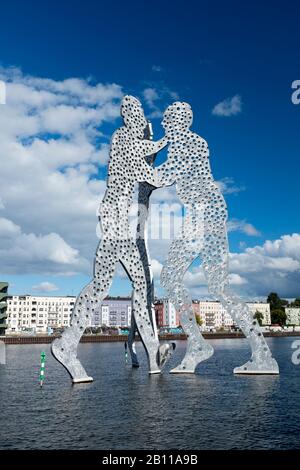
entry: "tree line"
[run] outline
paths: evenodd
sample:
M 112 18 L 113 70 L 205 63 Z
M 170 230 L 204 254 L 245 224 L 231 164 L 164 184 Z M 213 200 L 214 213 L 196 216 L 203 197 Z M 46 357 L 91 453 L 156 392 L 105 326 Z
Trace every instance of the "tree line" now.
M 267 301 L 270 305 L 271 321 L 272 324 L 278 324 L 282 326 L 285 325 L 287 317 L 285 311 L 285 307 L 300 307 L 300 298 L 296 298 L 294 301 L 290 302 L 288 300 L 280 298 L 276 292 L 272 292 L 267 296 Z M 260 322 L 260 318 L 257 318 L 259 322 Z M 256 312 L 259 313 L 261 312 Z

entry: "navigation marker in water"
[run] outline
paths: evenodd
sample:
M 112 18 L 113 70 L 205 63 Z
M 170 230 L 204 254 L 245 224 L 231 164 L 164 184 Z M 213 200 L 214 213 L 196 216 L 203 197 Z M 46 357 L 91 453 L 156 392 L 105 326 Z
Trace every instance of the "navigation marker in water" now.
M 45 375 L 45 359 L 46 355 L 45 352 L 41 352 L 41 360 L 40 377 L 40 385 L 42 388 L 43 384 Z
M 127 344 L 127 342 L 126 340 L 124 344 L 125 350 L 125 362 L 127 365 L 128 359 Z

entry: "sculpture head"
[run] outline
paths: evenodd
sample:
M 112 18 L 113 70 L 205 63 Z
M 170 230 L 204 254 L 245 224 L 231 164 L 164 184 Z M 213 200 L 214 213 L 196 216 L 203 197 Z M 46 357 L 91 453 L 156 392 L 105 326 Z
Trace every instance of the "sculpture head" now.
M 175 132 L 185 131 L 189 129 L 193 121 L 193 113 L 191 107 L 188 103 L 182 102 L 174 102 L 172 105 L 168 106 L 164 113 L 163 119 L 162 121 L 162 125 L 165 130 L 167 136 Z
M 144 138 L 144 134 L 147 123 L 142 106 L 139 100 L 133 96 L 129 95 L 125 95 L 122 100 L 120 112 L 125 124 L 126 128 L 136 137 L 141 139 Z

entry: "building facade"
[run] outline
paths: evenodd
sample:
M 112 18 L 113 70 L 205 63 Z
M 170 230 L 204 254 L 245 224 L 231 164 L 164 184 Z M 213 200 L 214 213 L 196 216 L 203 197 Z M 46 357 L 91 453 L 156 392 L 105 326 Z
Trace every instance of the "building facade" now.
M 170 328 L 176 328 L 179 324 L 179 315 L 174 306 L 167 298 L 163 302 L 164 318 L 165 326 L 167 326 Z
M 69 326 L 72 313 L 76 300 L 75 296 L 36 296 L 27 295 L 23 296 L 9 296 L 7 302 L 7 334 L 27 332 L 40 333 L 46 333 L 59 328 L 64 328 Z M 131 299 L 126 297 L 122 298 L 116 298 L 108 297 L 98 306 L 92 314 L 89 327 L 100 327 L 104 326 L 111 327 L 129 327 L 131 323 Z
M 130 327 L 131 321 L 132 303 L 131 298 L 127 297 L 108 297 L 103 300 L 101 304 L 97 306 L 92 314 L 91 321 L 91 327 L 100 327 L 104 326 L 111 327 Z
M 254 316 L 256 312 L 260 312 L 263 316 L 262 321 L 262 325 L 265 326 L 271 325 L 271 319 L 270 304 L 265 302 L 248 302 L 247 305 Z
M 35 333 L 46 333 L 59 328 L 64 328 L 70 325 L 70 320 L 77 297 L 71 296 L 7 296 L 7 282 L 3 284 L 2 300 L 3 309 L 0 315 L 0 323 L 2 315 L 2 325 L 7 315 L 6 333 L 11 334 L 29 331 Z M 107 327 L 124 328 L 131 326 L 132 302 L 130 297 L 107 297 L 93 310 L 89 327 Z M 223 328 L 228 329 L 234 326 L 233 320 L 220 303 L 216 301 L 193 300 L 192 306 L 195 315 L 200 317 L 202 330 L 211 330 Z M 176 328 L 180 325 L 179 316 L 170 300 L 164 299 L 155 301 L 155 314 L 158 328 Z M 258 311 L 263 314 L 263 325 L 271 325 L 270 308 L 269 303 L 247 303 L 253 315 Z M 290 309 L 291 313 L 290 324 L 299 325 L 299 315 L 300 309 Z M 7 311 L 5 314 L 4 303 L 7 297 Z
M 222 328 L 229 329 L 234 326 L 234 321 L 224 308 L 221 303 L 217 301 L 197 300 L 193 300 L 192 307 L 195 315 L 200 317 L 202 329 L 207 330 L 219 329 Z M 155 307 L 157 326 L 161 328 L 166 327 L 172 328 L 177 326 L 180 324 L 178 312 L 175 312 L 174 306 L 168 300 L 159 300 L 155 302 Z M 270 306 L 268 303 L 256 302 L 249 302 L 247 304 L 253 316 L 257 311 L 263 314 L 263 319 L 262 321 L 263 325 L 271 325 Z
M 5 331 L 7 327 L 6 319 L 7 317 L 7 299 L 8 295 L 7 293 L 8 287 L 8 283 L 6 282 L 0 282 L 0 336 L 5 334 Z
M 157 300 L 154 304 L 157 327 L 162 327 L 164 324 L 164 305 L 162 301 Z
M 205 328 L 206 326 L 206 316 L 203 310 L 203 309 L 200 308 L 200 301 L 194 300 L 192 304 L 192 306 L 195 317 L 199 317 L 201 322 L 201 327 Z
M 287 317 L 286 321 L 286 325 L 289 326 L 300 326 L 300 308 L 296 307 L 288 307 L 284 309 Z
M 70 318 L 77 297 L 69 296 L 62 297 L 54 296 L 34 296 L 26 295 L 24 296 L 9 296 L 7 302 L 7 314 L 8 324 L 7 333 L 19 333 L 29 331 L 36 333 L 47 333 L 50 329 L 63 328 L 70 325 Z
M 154 304 L 156 321 L 158 328 L 175 328 L 179 326 L 179 315 L 176 311 L 174 306 L 167 298 L 162 300 L 156 300 Z

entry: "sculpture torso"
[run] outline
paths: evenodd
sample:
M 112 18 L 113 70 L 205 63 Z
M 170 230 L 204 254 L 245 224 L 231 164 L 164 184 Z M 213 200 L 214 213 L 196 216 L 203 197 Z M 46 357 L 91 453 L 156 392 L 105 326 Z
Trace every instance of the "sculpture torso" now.
M 175 183 L 178 197 L 184 205 L 194 206 L 199 205 L 204 206 L 207 211 L 212 204 L 215 212 L 218 211 L 221 218 L 225 220 L 227 217 L 227 207 L 223 196 L 218 186 L 214 180 L 211 171 L 209 159 L 209 151 L 207 142 L 200 136 L 190 131 L 179 131 L 177 136 L 171 138 L 177 142 L 170 142 L 168 150 L 168 160 L 161 170 L 158 168 L 159 173 L 162 180 L 166 178 Z
M 136 183 L 151 180 L 153 169 L 147 165 L 144 155 L 151 142 L 139 138 L 126 127 L 122 127 L 115 132 L 112 138 L 108 170 L 107 188 L 99 210 L 103 232 L 112 232 L 119 237 L 128 236 L 129 219 L 129 212 L 132 205 L 135 188 Z M 122 229 L 125 232 L 121 233 Z
M 130 205 L 136 179 L 134 169 L 138 155 L 136 155 L 136 151 L 134 147 L 134 143 L 131 135 L 125 127 L 122 127 L 114 133 L 112 139 L 108 169 L 107 189 L 102 203 L 111 205 L 117 207 L 122 197 L 126 198 Z

